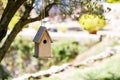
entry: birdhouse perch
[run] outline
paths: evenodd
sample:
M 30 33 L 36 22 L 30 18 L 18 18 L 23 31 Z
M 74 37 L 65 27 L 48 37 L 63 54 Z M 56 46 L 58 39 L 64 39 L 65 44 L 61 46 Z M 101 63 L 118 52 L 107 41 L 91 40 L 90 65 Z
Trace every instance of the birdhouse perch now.
M 38 58 L 38 57 L 41 58 L 47 58 L 52 57 L 51 48 L 51 43 L 53 42 L 46 28 L 46 27 L 41 26 L 38 31 L 33 40 L 35 43 L 35 51 L 34 56 Z

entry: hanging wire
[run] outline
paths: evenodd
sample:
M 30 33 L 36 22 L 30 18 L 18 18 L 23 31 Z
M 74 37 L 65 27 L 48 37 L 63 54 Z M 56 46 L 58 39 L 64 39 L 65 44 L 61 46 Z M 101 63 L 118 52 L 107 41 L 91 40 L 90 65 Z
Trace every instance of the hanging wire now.
M 42 22 L 43 14 L 42 10 L 43 12 L 43 0 L 41 0 L 41 26 L 43 25 Z
M 47 6 L 43 3 L 44 12 L 43 13 L 43 20 L 45 17 L 45 6 Z M 45 22 L 44 25 L 42 26 L 45 26 Z
M 41 26 L 44 26 L 46 24 L 43 24 L 43 20 L 45 17 L 45 5 L 44 0 L 40 0 L 42 1 L 41 4 L 42 2 L 41 6 L 42 4 L 41 8 L 42 6 L 41 10 L 42 8 L 41 13 Z

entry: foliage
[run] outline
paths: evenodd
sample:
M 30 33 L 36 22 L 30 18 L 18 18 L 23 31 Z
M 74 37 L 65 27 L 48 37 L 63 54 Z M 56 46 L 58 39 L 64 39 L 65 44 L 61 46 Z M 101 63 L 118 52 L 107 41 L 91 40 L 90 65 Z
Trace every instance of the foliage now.
M 79 21 L 82 25 L 82 27 L 85 31 L 86 30 L 91 33 L 94 32 L 95 32 L 101 29 L 106 25 L 106 21 L 104 17 L 105 16 L 100 15 L 90 14 L 83 14 L 79 19 Z
M 20 37 L 20 36 L 16 38 L 13 43 L 8 52 L 9 54 L 8 53 L 2 62 L 2 65 L 5 66 L 7 66 L 8 71 L 10 71 L 12 76 L 21 75 L 21 73 L 28 72 L 34 72 L 35 70 L 35 66 L 37 63 L 36 64 L 37 60 L 35 63 L 35 59 L 32 57 L 33 51 L 33 46 L 34 46 L 31 40 L 30 42 L 30 39 L 26 39 L 22 37 Z M 26 70 L 26 66 L 28 66 L 27 68 Z M 34 67 L 33 69 L 32 67 L 33 65 Z M 34 61 L 34 65 L 33 64 Z M 30 64 L 31 66 L 29 66 Z
M 12 30 L 15 24 L 19 21 L 20 18 L 17 12 L 13 17 L 10 23 L 8 28 L 10 29 L 8 30 Z
M 5 11 L 0 21 L 0 41 L 3 40 L 4 37 L 7 36 L 6 33 L 8 30 L 8 23 L 9 25 L 10 21 L 12 25 L 15 24 L 12 31 L 6 39 L 1 48 L 0 49 L 0 62 L 3 59 L 4 55 L 8 50 L 9 55 L 8 53 L 6 56 L 6 57 L 2 63 L 5 66 L 7 66 L 7 69 L 11 72 L 12 76 L 21 75 L 20 73 L 29 72 L 33 72 L 37 70 L 35 69 L 40 69 L 42 65 L 47 65 L 47 60 L 45 61 L 41 60 L 37 60 L 31 56 L 33 53 L 33 46 L 34 48 L 32 41 L 29 42 L 29 40 L 25 40 L 19 37 L 20 38 L 16 38 L 19 41 L 14 40 L 15 38 L 18 33 L 22 30 L 23 26 L 31 22 L 38 21 L 36 20 L 40 20 L 44 17 L 40 18 L 41 14 L 36 18 L 30 18 L 30 13 L 33 8 L 33 6 L 34 0 L 8 0 L 9 3 L 8 4 L 5 9 Z M 25 7 L 25 9 L 22 16 L 19 16 L 20 18 L 18 22 L 13 22 L 15 21 L 11 22 L 12 18 L 16 20 L 19 18 L 15 17 L 16 18 L 12 17 L 15 15 L 16 17 L 15 13 L 17 12 L 21 5 L 24 5 Z M 89 5 L 89 1 L 87 0 L 80 0 L 82 1 L 83 1 L 82 4 L 83 5 L 87 4 L 86 5 L 87 8 L 84 8 L 89 11 L 90 10 L 97 7 L 90 8 L 92 7 L 90 6 Z M 73 56 L 70 55 L 70 53 L 64 54 L 70 56 L 66 59 L 69 60 L 67 59 L 75 56 L 72 54 Z M 71 7 L 73 7 L 75 4 L 74 3 L 75 0 L 72 0 L 73 3 L 72 2 Z M 49 9 L 47 9 L 45 16 L 46 18 L 48 15 L 47 13 Z M 13 41 L 15 41 L 14 42 L 9 50 L 9 52 L 8 49 Z M 63 50 L 62 55 L 65 51 L 66 49 L 67 53 L 66 46 L 64 50 L 64 47 Z M 76 55 L 76 50 L 70 50 L 71 52 L 73 51 Z M 51 3 L 50 0 L 46 0 L 49 2 L 48 5 Z M 40 13 L 42 13 L 46 10 L 44 10 Z M 90 3 L 91 5 L 91 1 L 93 0 L 90 0 Z M 59 59 L 63 59 L 63 57 Z M 100 7 L 101 9 L 101 6 L 97 6 Z M 8 67 L 11 66 L 13 67 Z M 13 72 L 11 71 L 14 70 Z M 73 4 L 74 4 L 73 6 L 72 5 Z M 70 49 L 72 49 L 71 47 Z M 27 69 L 26 67 L 27 65 Z M 28 2 L 30 3 L 27 3 Z M 98 9 L 99 11 L 99 8 Z M 76 47 L 76 44 L 75 45 Z M 14 75 L 15 74 L 17 75 Z
M 81 8 L 81 11 L 79 12 L 79 16 L 83 13 L 88 13 L 97 14 L 101 15 L 99 14 L 103 14 L 104 10 L 103 11 L 103 7 L 101 3 L 103 1 L 99 0 L 70 0 L 66 1 L 66 2 L 65 4 L 65 0 L 58 0 L 56 2 L 58 1 L 58 3 L 62 4 L 61 7 L 62 12 L 70 14 L 69 13 L 73 14 L 71 13 L 76 9 Z
M 59 74 L 57 74 L 58 76 L 55 75 L 55 78 L 56 77 L 60 78 L 60 80 L 119 80 L 120 78 L 120 62 L 119 64 L 120 58 L 119 60 L 120 56 L 120 51 L 114 51 L 117 53 L 111 57 L 98 61 L 94 63 L 88 64 L 88 66 L 83 66 L 73 70 L 74 71 L 70 71 L 70 73 L 68 72 L 70 74 L 68 74 L 65 72 L 66 75 L 61 79 L 61 78 L 62 76 L 59 77 Z M 86 56 L 85 55 L 83 56 L 84 60 L 87 58 L 91 57 L 89 56 L 100 55 L 98 54 L 104 51 L 109 47 L 111 47 L 120 46 L 119 39 L 120 38 L 116 38 L 115 40 L 115 37 L 110 40 L 109 39 L 111 38 L 105 38 L 105 40 L 104 40 L 100 43 L 99 43 L 91 48 L 93 49 L 91 50 L 95 49 L 93 50 L 95 51 L 88 50 Z M 52 76 L 53 79 L 54 77 L 54 76 Z M 81 43 L 80 45 L 82 45 Z M 86 57 L 87 56 L 89 57 Z M 64 75 L 64 72 L 63 73 Z
M 75 58 L 78 54 L 83 52 L 88 49 L 89 45 L 94 43 L 90 41 L 90 42 L 79 43 L 74 41 L 57 41 L 53 43 L 52 44 L 52 52 L 54 56 L 54 58 L 46 59 L 35 59 L 37 58 L 33 57 L 34 53 L 34 43 L 33 43 L 31 38 L 30 37 L 18 36 L 17 36 L 9 50 L 7 55 L 6 56 L 3 60 L 1 64 L 8 70 L 9 73 L 10 71 L 10 75 L 14 77 L 17 76 L 21 75 L 25 73 L 32 73 L 37 71 L 40 70 L 49 68 L 51 65 L 55 65 L 64 63 L 69 61 Z M 27 65 L 27 69 L 26 67 Z
M 112 3 L 120 3 L 120 0 L 106 0 L 107 2 Z
M 108 60 L 107 63 L 106 62 L 103 66 L 102 64 L 100 67 L 93 68 L 95 67 L 91 68 L 85 72 L 85 73 L 87 77 L 84 76 L 84 79 L 87 80 L 89 79 L 94 80 L 119 80 L 120 78 L 120 72 L 119 74 L 120 70 L 120 66 L 119 61 L 120 61 L 118 56 L 120 55 L 119 54 L 117 55 L 116 55 Z
M 72 11 L 76 9 L 77 8 L 83 8 L 84 10 L 84 12 L 89 12 L 95 14 L 93 13 L 101 14 L 103 13 L 103 9 L 100 1 L 102 0 L 39 0 L 41 1 L 45 1 L 42 3 L 46 5 L 42 5 L 43 8 L 41 8 L 40 12 L 36 18 L 34 18 L 30 16 L 30 12 L 31 12 L 34 7 L 35 9 L 35 4 L 37 0 L 3 0 L 6 2 L 4 2 L 6 6 L 5 5 L 4 11 L 1 18 L 0 23 L 0 41 L 1 43 L 3 39 L 7 36 L 8 26 L 9 24 L 13 26 L 14 24 L 14 26 L 11 32 L 8 37 L 4 40 L 4 42 L 0 49 L 0 62 L 4 57 L 4 56 L 7 52 L 9 48 L 14 40 L 16 36 L 22 29 L 25 25 L 32 22 L 37 21 L 49 16 L 49 11 L 53 5 L 60 5 L 61 9 L 65 14 L 70 13 L 72 14 Z M 18 22 L 12 20 L 12 18 L 16 20 L 17 20 L 17 17 L 12 17 L 22 8 L 24 7 L 24 10 L 20 11 L 23 13 L 21 13 L 22 15 L 18 16 L 21 18 L 18 21 Z M 41 13 L 45 13 L 44 16 L 45 17 L 40 17 L 44 15 Z
M 79 44 L 76 42 L 71 41 L 68 41 L 64 42 L 57 42 L 53 44 L 52 48 L 53 54 L 55 58 L 55 62 L 57 62 L 55 63 L 62 62 L 60 63 L 65 62 L 69 60 L 74 58 L 79 52 Z
M 101 15 L 104 13 L 103 4 L 102 6 L 102 1 L 100 0 L 80 0 L 84 2 L 81 3 L 82 7 L 83 5 L 85 10 L 84 13 L 96 14 Z
M 0 2 L 3 4 L 2 6 L 4 9 L 7 3 L 7 0 L 1 0 Z
M 56 77 L 57 78 L 45 78 L 42 80 L 60 80 L 60 79 Z
M 120 60 L 120 55 L 118 51 L 118 54 L 113 56 L 113 57 L 106 59 L 103 61 L 99 61 L 99 64 L 98 62 L 96 66 L 96 63 L 90 64 L 89 67 L 85 68 L 81 67 L 83 68 L 76 69 L 72 71 L 68 74 L 67 73 L 64 77 L 64 79 L 61 79 L 59 76 L 55 76 L 56 77 L 58 77 L 59 80 L 119 80 L 120 78 L 120 62 L 119 64 Z M 54 77 L 53 75 L 52 77 L 49 77 L 54 79 Z M 50 79 L 48 78 L 44 80 Z M 58 79 L 55 79 L 56 80 Z
M 58 63 L 58 64 L 64 62 L 68 61 L 75 57 L 79 52 L 79 48 L 78 43 L 72 42 L 73 41 L 67 42 L 55 42 L 55 44 L 53 44 L 52 49 L 52 50 L 54 57 L 53 59 L 37 59 L 33 57 L 34 49 L 34 44 L 31 39 L 32 38 L 27 37 L 26 39 L 26 37 L 18 36 L 14 41 L 8 52 L 8 53 L 2 62 L 2 65 L 5 67 L 7 67 L 7 70 L 12 73 L 9 73 L 13 76 L 16 76 L 21 75 L 25 73 L 29 73 L 39 71 L 37 70 L 45 69 L 49 67 L 51 66 L 49 65 L 54 65 Z M 27 69 L 26 67 L 27 65 Z M 54 62 L 56 63 L 53 63 Z
M 0 65 L 0 80 L 7 79 L 7 77 L 10 77 L 9 73 L 4 69 L 2 65 Z
M 20 20 L 20 17 L 21 13 L 19 12 L 17 12 L 13 17 L 11 21 L 8 26 L 8 29 L 11 30 L 13 29 L 15 24 Z M 23 26 L 25 27 L 24 28 L 28 27 L 28 24 L 27 24 Z

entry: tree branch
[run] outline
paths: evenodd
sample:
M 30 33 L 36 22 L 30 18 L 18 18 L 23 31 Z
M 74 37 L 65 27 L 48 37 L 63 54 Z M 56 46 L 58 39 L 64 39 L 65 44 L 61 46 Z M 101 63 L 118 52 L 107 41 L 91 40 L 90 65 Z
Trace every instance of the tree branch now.
M 50 10 L 52 6 L 56 4 L 57 3 L 52 3 L 48 5 L 43 9 L 38 17 L 32 18 L 26 20 L 26 23 L 29 23 L 40 20 L 44 18 L 49 16 L 48 10 L 49 11 Z M 45 14 L 44 15 L 44 16 L 41 15 Z

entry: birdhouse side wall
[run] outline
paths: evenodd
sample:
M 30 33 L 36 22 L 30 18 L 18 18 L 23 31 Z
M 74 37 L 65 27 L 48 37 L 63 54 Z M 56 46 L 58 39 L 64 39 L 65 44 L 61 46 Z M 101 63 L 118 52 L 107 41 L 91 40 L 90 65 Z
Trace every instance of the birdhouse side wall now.
M 39 56 L 39 44 L 35 42 L 35 49 L 34 53 L 35 51 L 34 56 L 37 57 Z
M 42 37 L 40 41 L 39 48 L 39 57 L 51 57 L 51 42 L 49 37 L 47 33 L 45 32 Z

